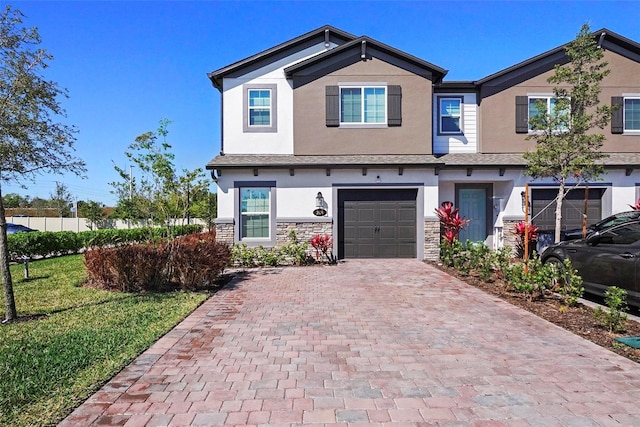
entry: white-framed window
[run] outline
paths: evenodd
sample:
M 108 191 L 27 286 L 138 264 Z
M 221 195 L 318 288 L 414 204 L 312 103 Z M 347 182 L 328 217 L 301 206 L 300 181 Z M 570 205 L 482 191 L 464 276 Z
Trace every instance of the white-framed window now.
M 340 124 L 387 124 L 387 99 L 385 86 L 342 86 L 340 89 Z
M 438 125 L 440 134 L 462 134 L 462 109 L 463 101 L 462 97 L 438 97 L 439 119 Z
M 531 120 L 534 118 L 542 114 L 547 114 L 552 117 L 556 111 L 556 98 L 552 95 L 547 96 L 545 95 L 537 95 L 533 96 L 529 96 L 529 109 L 528 107 L 529 115 L 528 113 L 529 121 L 529 132 L 536 132 L 532 129 Z M 569 128 L 565 125 L 560 125 L 556 130 L 561 132 L 566 130 Z M 539 108 L 539 100 L 545 105 L 545 109 L 543 110 Z
M 624 132 L 640 132 L 640 96 L 636 97 L 625 97 L 623 107 L 623 113 Z
M 270 239 L 271 225 L 271 202 L 270 198 L 271 190 L 269 187 L 240 187 L 240 239 Z
M 277 132 L 277 84 L 245 84 L 243 87 L 243 132 L 250 133 L 258 133 Z
M 248 125 L 251 127 L 261 126 L 266 127 L 271 127 L 271 89 L 248 89 L 248 98 L 249 102 L 248 107 Z

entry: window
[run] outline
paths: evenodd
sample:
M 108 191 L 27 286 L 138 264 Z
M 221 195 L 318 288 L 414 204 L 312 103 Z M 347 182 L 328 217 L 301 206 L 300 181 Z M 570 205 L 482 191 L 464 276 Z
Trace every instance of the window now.
M 340 87 L 340 124 L 385 124 L 387 120 L 386 95 L 386 87 Z
M 249 118 L 248 116 L 249 126 L 271 126 L 271 91 L 267 89 L 263 90 L 257 89 L 249 89 L 248 93 L 249 103 L 248 110 Z
M 244 133 L 251 132 L 277 132 L 277 86 L 274 84 L 246 84 L 243 87 L 243 128 Z
M 439 134 L 462 134 L 462 98 L 439 98 Z
M 547 114 L 552 118 L 556 112 L 556 99 L 551 96 L 530 96 L 528 99 L 528 115 L 529 121 L 528 130 L 533 131 L 531 123 L 532 119 L 542 114 Z M 568 115 L 559 114 L 560 120 L 566 122 L 563 124 L 559 124 L 557 128 L 558 131 L 566 131 L 568 128 L 567 123 L 568 119 Z M 539 100 L 546 106 L 544 110 L 539 108 Z
M 271 229 L 270 214 L 271 210 L 270 203 L 270 195 L 271 189 L 267 187 L 245 187 L 240 189 L 240 215 L 241 213 L 240 236 L 241 239 L 249 238 L 266 239 L 270 239 L 270 227 Z
M 640 97 L 636 98 L 625 98 L 623 107 L 624 113 L 624 131 L 640 131 Z

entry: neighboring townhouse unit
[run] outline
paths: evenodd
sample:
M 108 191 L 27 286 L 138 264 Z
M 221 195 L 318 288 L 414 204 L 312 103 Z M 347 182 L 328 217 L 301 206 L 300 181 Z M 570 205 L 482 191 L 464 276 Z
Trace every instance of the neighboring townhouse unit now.
M 243 242 L 252 245 L 274 246 L 286 243 L 291 229 L 303 240 L 320 233 L 334 236 L 334 253 L 340 258 L 412 257 L 422 259 L 438 259 L 440 227 L 434 210 L 444 201 L 452 201 L 471 222 L 459 238 L 485 242 L 494 248 L 513 244 L 512 225 L 524 218 L 522 194 L 526 183 L 530 183 L 531 208 L 541 229 L 553 229 L 555 186 L 551 181 L 533 181 L 525 175 L 522 153 L 535 147 L 529 139 L 528 114 L 536 99 L 550 99 L 553 87 L 546 82 L 556 63 L 567 63 L 562 46 L 475 82 L 443 82 L 447 70 L 365 36 L 357 37 L 328 25 L 208 74 L 221 96 L 221 153 L 207 164 L 218 187 L 218 238 L 230 243 Z M 602 84 L 601 101 L 618 105 L 604 148 L 611 156 L 606 162 L 605 180 L 588 184 L 589 223 L 623 209 L 638 198 L 640 155 L 640 45 L 605 29 L 596 33 L 612 72 Z M 564 206 L 563 225 L 568 229 L 581 224 L 585 192 L 583 187 L 572 192 Z

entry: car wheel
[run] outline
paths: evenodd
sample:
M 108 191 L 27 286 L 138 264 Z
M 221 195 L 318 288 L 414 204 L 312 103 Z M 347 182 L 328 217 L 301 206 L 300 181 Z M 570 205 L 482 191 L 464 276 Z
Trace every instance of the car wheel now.
M 567 275 L 566 267 L 563 261 L 559 258 L 553 256 L 548 258 L 544 262 L 544 264 L 553 266 L 556 272 L 554 282 L 554 290 L 558 290 L 558 288 L 563 287 L 567 284 L 569 279 Z

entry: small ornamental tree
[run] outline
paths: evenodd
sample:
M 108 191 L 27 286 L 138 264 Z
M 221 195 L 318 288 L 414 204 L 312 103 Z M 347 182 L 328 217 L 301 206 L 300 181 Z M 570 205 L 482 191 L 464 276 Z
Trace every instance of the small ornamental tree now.
M 470 220 L 462 218 L 459 212 L 459 208 L 454 208 L 452 202 L 443 202 L 440 208 L 437 208 L 435 211 L 440 221 L 441 227 L 443 228 L 444 240 L 449 244 L 451 244 L 458 239 L 460 231 L 463 229 Z
M 636 210 L 640 210 L 640 198 L 636 201 L 635 205 L 628 205 L 631 209 Z
M 327 234 L 323 236 L 319 234 L 310 239 L 311 246 L 315 249 L 316 255 L 316 260 L 319 261 L 321 253 L 326 259 L 330 263 L 334 263 L 335 259 L 332 254 L 332 250 L 333 240 L 331 236 Z
M 599 98 L 601 81 L 609 74 L 608 63 L 603 61 L 603 50 L 599 48 L 595 36 L 590 33 L 589 24 L 584 24 L 575 40 L 567 44 L 565 51 L 569 62 L 565 65 L 556 65 L 552 76 L 546 81 L 555 85 L 552 98 L 547 106 L 546 100 L 539 99 L 530 113 L 529 122 L 532 133 L 527 138 L 536 141 L 535 150 L 524 153 L 523 157 L 527 162 L 527 174 L 534 178 L 550 178 L 558 184 L 555 219 L 555 241 L 559 243 L 561 234 L 562 204 L 570 189 L 569 181 L 574 181 L 578 184 L 598 179 L 604 171 L 601 161 L 608 156 L 600 151 L 605 139 L 604 134 L 593 132 L 595 128 L 603 129 L 611 119 L 611 107 L 600 104 Z

